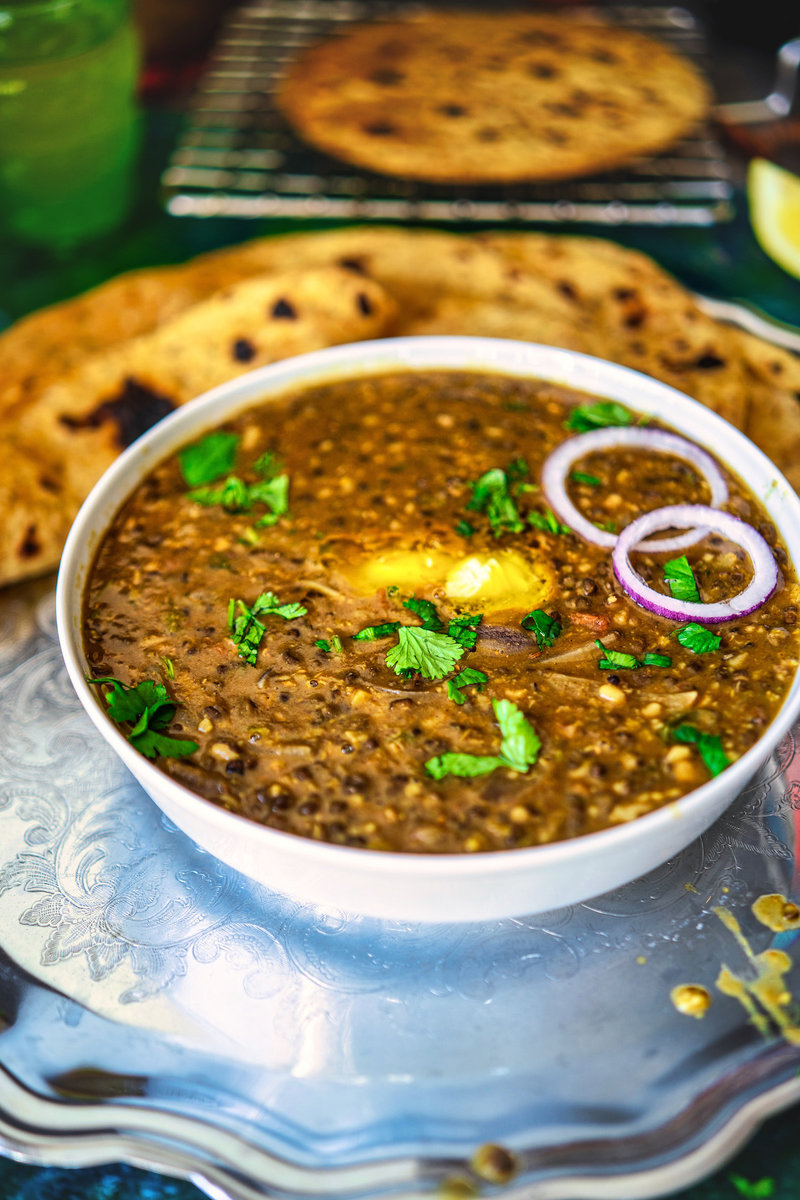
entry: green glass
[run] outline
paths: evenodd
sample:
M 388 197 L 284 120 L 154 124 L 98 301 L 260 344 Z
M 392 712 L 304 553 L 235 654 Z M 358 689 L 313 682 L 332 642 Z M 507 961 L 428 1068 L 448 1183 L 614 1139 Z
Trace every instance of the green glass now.
M 56 248 L 67 248 L 117 227 L 128 209 L 139 130 L 135 93 L 138 64 L 138 48 L 127 0 L 0 0 L 0 224 L 7 235 Z

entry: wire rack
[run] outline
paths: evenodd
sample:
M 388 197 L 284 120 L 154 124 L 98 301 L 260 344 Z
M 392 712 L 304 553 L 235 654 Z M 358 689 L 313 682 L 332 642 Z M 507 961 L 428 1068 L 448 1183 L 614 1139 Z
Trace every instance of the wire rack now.
M 569 181 L 486 186 L 436 185 L 387 177 L 349 166 L 307 145 L 290 128 L 275 104 L 276 87 L 287 64 L 306 46 L 359 21 L 392 19 L 409 10 L 407 4 L 358 0 L 254 0 L 231 13 L 188 111 L 185 127 L 162 178 L 166 207 L 175 216 L 289 217 L 302 220 L 321 218 L 443 223 L 591 223 L 707 226 L 732 216 L 732 190 L 724 153 L 708 127 L 700 128 L 662 154 L 637 160 L 625 169 Z M 619 25 L 661 38 L 704 70 L 706 58 L 705 37 L 693 14 L 683 7 L 608 5 L 601 13 Z

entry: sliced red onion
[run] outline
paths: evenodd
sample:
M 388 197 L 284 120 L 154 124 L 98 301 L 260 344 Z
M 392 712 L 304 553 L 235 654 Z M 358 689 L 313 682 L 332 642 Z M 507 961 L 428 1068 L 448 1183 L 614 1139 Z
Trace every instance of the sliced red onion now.
M 615 575 L 624 589 L 636 603 L 657 615 L 680 621 L 697 621 L 707 625 L 729 621 L 749 614 L 762 605 L 774 592 L 778 581 L 778 568 L 769 545 L 753 527 L 728 513 L 701 505 L 674 505 L 651 511 L 633 522 L 619 535 L 612 556 Z M 635 548 L 650 550 L 652 543 L 642 544 L 642 540 L 652 532 L 671 527 L 691 527 L 700 524 L 725 537 L 746 551 L 752 562 L 753 578 L 747 587 L 729 600 L 708 604 L 678 600 L 651 589 L 630 564 L 629 555 Z
M 711 456 L 698 446 L 677 435 L 660 430 L 637 427 L 610 427 L 584 433 L 567 440 L 552 452 L 543 465 L 541 483 L 547 501 L 556 515 L 576 533 L 589 543 L 613 549 L 618 535 L 600 529 L 579 512 L 567 493 L 566 478 L 573 465 L 587 454 L 623 446 L 633 446 L 652 451 L 667 453 L 690 463 L 706 481 L 710 489 L 712 506 L 717 507 L 728 499 L 728 488 L 719 468 Z M 697 528 L 680 535 L 652 541 L 646 546 L 649 552 L 671 552 L 691 546 L 707 534 L 708 529 Z

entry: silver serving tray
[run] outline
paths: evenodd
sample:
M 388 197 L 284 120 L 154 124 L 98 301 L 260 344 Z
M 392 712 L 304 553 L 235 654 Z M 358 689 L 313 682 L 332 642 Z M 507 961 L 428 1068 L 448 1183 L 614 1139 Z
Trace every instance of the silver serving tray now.
M 536 917 L 470 925 L 411 926 L 322 913 L 261 888 L 201 851 L 164 819 L 84 716 L 67 680 L 55 635 L 52 579 L 4 591 L 0 601 L 0 1151 L 31 1162 L 77 1166 L 120 1160 L 190 1179 L 213 1197 L 416 1197 L 433 1194 L 455 1176 L 486 1188 L 471 1164 L 478 1147 L 496 1142 L 513 1151 L 519 1169 L 503 1195 L 540 1200 L 621 1200 L 666 1194 L 710 1172 L 735 1151 L 766 1115 L 800 1099 L 800 1048 L 758 1032 L 738 1003 L 713 988 L 722 961 L 745 973 L 745 956 L 713 911 L 720 904 L 734 912 L 757 952 L 771 945 L 791 950 L 795 934 L 772 935 L 749 911 L 758 894 L 778 892 L 797 898 L 800 759 L 796 729 L 727 814 L 702 838 L 656 872 L 598 900 Z M 702 1022 L 679 1015 L 670 1000 L 671 988 L 686 981 L 708 986 L 715 1000 Z M 786 983 L 800 999 L 800 969 L 793 968 Z

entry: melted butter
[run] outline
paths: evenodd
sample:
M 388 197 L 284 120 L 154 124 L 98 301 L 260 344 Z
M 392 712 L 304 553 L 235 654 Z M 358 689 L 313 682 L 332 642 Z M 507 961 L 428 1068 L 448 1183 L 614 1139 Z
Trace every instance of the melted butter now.
M 391 550 L 344 568 L 352 583 L 362 594 L 369 595 L 384 587 L 396 586 L 404 592 L 415 593 L 433 588 L 443 588 L 449 599 L 489 611 L 513 608 L 528 611 L 542 605 L 551 594 L 554 584 L 553 570 L 545 560 L 510 549 L 500 550 L 493 554 L 462 556 L 440 549 Z
M 729 931 L 733 934 L 755 972 L 753 978 L 745 978 L 736 974 L 723 963 L 715 985 L 721 992 L 738 1000 L 746 1010 L 751 1021 L 764 1036 L 769 1036 L 771 1029 L 770 1020 L 788 1042 L 800 1045 L 800 1027 L 787 1010 L 794 998 L 786 983 L 785 977 L 792 967 L 792 960 L 783 950 L 771 948 L 759 954 L 755 954 L 738 921 L 727 909 L 717 907 L 714 912 Z M 784 912 L 788 909 L 788 919 L 794 922 L 787 928 L 795 928 L 800 922 L 800 914 L 795 918 L 796 906 L 782 895 L 773 894 L 760 897 L 753 904 L 753 912 L 762 923 L 780 931 L 788 927 L 784 924 L 769 924 L 775 920 L 785 920 Z
M 712 1002 L 712 998 L 709 992 L 705 987 L 695 984 L 683 984 L 673 988 L 670 995 L 673 1004 L 678 1011 L 685 1015 L 700 1019 L 705 1016 Z
M 395 586 L 406 592 L 417 592 L 424 588 L 440 586 L 458 560 L 456 555 L 438 549 L 424 550 L 394 550 L 383 553 L 344 568 L 355 587 L 364 595 L 372 594 L 381 588 Z
M 491 556 L 475 555 L 462 560 L 449 573 L 445 582 L 445 591 L 450 599 L 477 603 L 489 609 L 522 608 L 529 610 L 541 605 L 551 593 L 554 583 L 552 570 L 544 560 L 536 558 L 531 559 L 515 550 L 502 550 Z
M 758 897 L 752 906 L 752 910 L 757 919 L 764 925 L 775 932 L 785 932 L 800 928 L 800 907 L 780 894 L 769 894 Z

